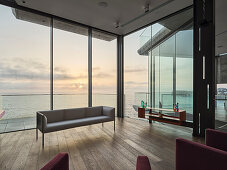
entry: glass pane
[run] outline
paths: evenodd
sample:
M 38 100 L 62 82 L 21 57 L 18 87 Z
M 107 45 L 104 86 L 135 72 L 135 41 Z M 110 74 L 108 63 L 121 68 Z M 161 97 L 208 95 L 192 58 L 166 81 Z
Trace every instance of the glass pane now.
M 179 31 L 176 35 L 176 88 L 177 90 L 176 99 L 180 106 L 180 108 L 187 111 L 187 113 L 186 117 L 188 121 L 193 121 L 193 32 L 192 27 L 191 29 Z
M 172 36 L 172 37 L 168 39 L 160 45 L 159 49 L 160 59 L 159 77 L 160 83 L 160 94 L 159 107 L 162 108 L 169 108 L 171 109 L 173 105 L 174 104 L 176 104 L 176 100 L 175 103 L 174 103 L 173 98 L 174 89 L 173 88 L 173 79 L 173 63 L 175 55 L 175 36 Z
M 132 117 L 138 117 L 137 109 L 141 105 L 141 101 L 147 102 L 148 106 L 156 108 L 160 108 L 173 109 L 173 104 L 177 104 L 181 110 L 186 110 L 187 120 L 192 116 L 193 105 L 192 98 L 192 87 L 193 81 L 192 77 L 193 69 L 193 56 L 192 51 L 193 39 L 193 33 L 192 29 L 193 21 L 193 10 L 189 9 L 172 17 L 168 18 L 125 37 L 125 55 L 124 53 L 125 62 L 125 115 Z M 173 117 L 178 115 L 172 110 L 165 114 L 171 114 Z M 129 68 L 134 70 L 131 72 L 126 71 Z
M 50 70 L 49 63 L 50 45 L 49 34 L 50 30 L 49 26 L 50 22 L 49 18 L 0 5 L 0 83 L 0 133 L 5 132 L 26 129 L 35 128 L 36 124 L 36 112 L 40 110 L 50 110 L 50 97 L 49 78 Z
M 54 20 L 54 109 L 74 108 L 79 107 L 84 107 L 88 105 L 88 60 L 88 31 L 86 28 L 56 20 Z
M 227 71 L 226 67 L 227 59 L 227 36 L 226 25 L 227 21 L 226 12 L 227 1 L 215 1 L 215 46 L 216 74 L 216 86 L 215 107 L 215 128 L 219 130 L 221 130 L 227 132 Z
M 125 106 L 124 110 L 125 116 L 132 117 L 138 117 L 138 112 L 137 114 L 138 106 L 142 105 L 141 104 L 141 101 L 143 101 L 149 105 L 150 99 L 150 95 L 147 94 L 151 90 L 147 88 L 152 86 L 148 85 L 150 74 L 148 77 L 148 69 L 149 52 L 147 51 L 147 47 L 149 47 L 151 43 L 151 28 L 150 26 L 146 28 L 129 35 L 124 38 L 124 83 L 125 101 Z M 144 44 L 144 48 L 142 47 Z
M 116 37 L 108 34 L 93 30 L 92 33 L 92 88 L 92 105 L 95 106 L 110 106 L 115 108 L 115 111 L 117 111 L 117 41 Z

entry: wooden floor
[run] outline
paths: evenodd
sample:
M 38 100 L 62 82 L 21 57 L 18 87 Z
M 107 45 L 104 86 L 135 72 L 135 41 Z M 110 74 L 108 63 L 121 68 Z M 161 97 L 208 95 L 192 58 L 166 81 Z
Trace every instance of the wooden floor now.
M 179 137 L 199 142 L 203 142 L 203 139 L 197 139 L 192 137 L 192 129 L 178 126 L 156 123 L 150 124 L 144 121 L 127 118 L 122 119 L 117 119 L 116 124 L 116 132 L 113 131 L 113 122 L 104 123 L 104 127 L 100 124 L 77 128 L 51 133 L 45 135 L 45 148 L 42 150 L 41 143 L 41 133 L 39 133 L 39 140 L 36 142 L 35 135 L 35 130 L 29 130 L 10 133 L 0 134 L 0 169 L 16 169 L 14 170 L 25 169 L 30 170 L 35 169 L 39 169 L 59 152 L 68 152 L 70 156 L 70 170 L 79 169 L 101 169 L 105 170 L 112 169 L 135 169 L 136 165 L 136 160 L 138 155 L 146 155 L 149 157 L 152 169 L 175 169 L 175 139 Z

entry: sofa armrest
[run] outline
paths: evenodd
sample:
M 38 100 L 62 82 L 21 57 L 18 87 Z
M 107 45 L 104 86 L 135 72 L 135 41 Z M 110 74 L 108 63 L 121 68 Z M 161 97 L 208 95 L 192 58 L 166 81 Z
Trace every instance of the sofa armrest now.
M 176 170 L 182 170 L 203 169 L 209 170 L 220 169 L 225 169 L 227 160 L 227 152 L 214 148 L 201 144 L 190 141 L 183 139 L 176 139 Z
M 211 129 L 206 129 L 205 134 L 205 144 L 208 146 L 212 147 L 225 151 L 227 151 L 227 133 Z
M 40 169 L 43 170 L 69 170 L 69 157 L 68 153 L 60 153 L 58 154 L 49 162 L 42 168 Z
M 44 131 L 47 125 L 47 117 L 40 112 L 37 112 L 37 130 L 38 128 L 41 132 L 45 132 Z
M 115 108 L 111 107 L 103 106 L 103 115 L 108 116 L 114 119 L 113 120 L 115 119 Z

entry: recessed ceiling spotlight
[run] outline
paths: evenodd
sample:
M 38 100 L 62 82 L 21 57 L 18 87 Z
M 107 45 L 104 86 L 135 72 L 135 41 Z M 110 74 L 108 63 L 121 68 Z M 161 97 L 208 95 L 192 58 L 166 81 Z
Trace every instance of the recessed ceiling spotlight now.
M 149 6 L 150 6 L 148 2 L 147 5 L 146 3 L 144 7 L 144 11 L 146 14 L 149 10 Z
M 103 1 L 104 2 L 100 2 L 97 4 L 101 7 L 108 7 L 108 3 Z
M 119 21 L 118 21 L 114 23 L 115 28 L 119 28 Z

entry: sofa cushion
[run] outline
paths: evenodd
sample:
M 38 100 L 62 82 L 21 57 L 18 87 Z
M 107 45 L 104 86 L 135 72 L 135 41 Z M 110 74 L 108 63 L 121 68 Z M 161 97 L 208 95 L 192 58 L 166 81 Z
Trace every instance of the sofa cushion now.
M 70 120 L 58 122 L 50 123 L 46 125 L 48 126 L 44 129 L 45 133 L 61 130 L 77 127 L 81 126 L 90 125 L 92 124 L 105 122 L 113 120 L 108 116 L 97 116 L 93 117 L 90 117 L 73 120 Z
M 49 111 L 41 111 L 41 113 L 45 115 L 47 118 L 47 123 L 57 122 L 65 120 L 64 119 L 64 110 L 53 110 Z
M 64 114 L 65 114 L 64 120 L 71 120 L 83 118 L 85 117 L 85 108 L 76 108 L 74 109 L 65 109 L 64 112 L 65 110 Z
M 99 116 L 103 115 L 102 110 L 103 112 L 103 107 L 101 106 L 97 106 L 95 107 L 87 107 L 85 113 L 86 117 L 90 117 Z

